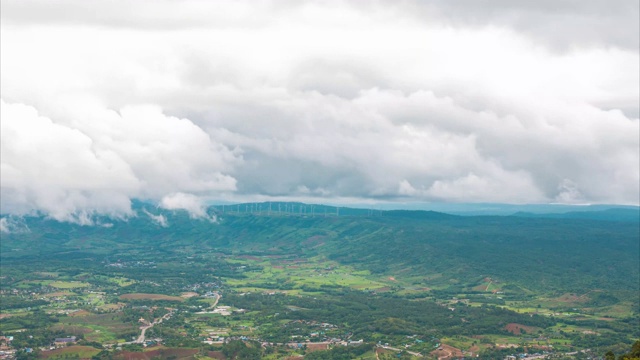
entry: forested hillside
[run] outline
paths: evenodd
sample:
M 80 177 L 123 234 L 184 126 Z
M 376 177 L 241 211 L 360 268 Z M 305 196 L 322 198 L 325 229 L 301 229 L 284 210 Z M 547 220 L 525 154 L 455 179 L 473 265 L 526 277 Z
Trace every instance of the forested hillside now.
M 419 211 L 384 211 L 368 212 L 364 210 L 342 210 L 342 215 L 337 217 L 333 208 L 329 214 L 319 205 L 315 214 L 266 212 L 264 204 L 261 213 L 224 213 L 211 207 L 210 213 L 217 215 L 217 221 L 190 218 L 186 213 L 161 211 L 150 208 L 144 210 L 162 215 L 167 219 L 168 227 L 159 226 L 141 211 L 138 216 L 122 222 L 102 218 L 103 225 L 83 226 L 39 218 L 25 218 L 21 226 L 29 231 L 3 234 L 2 257 L 6 261 L 59 254 L 66 259 L 87 257 L 103 260 L 110 256 L 130 256 L 132 250 L 158 254 L 173 253 L 184 247 L 194 247 L 238 254 L 295 254 L 306 257 L 320 255 L 376 273 L 413 275 L 427 277 L 436 275 L 450 284 L 465 283 L 489 276 L 507 282 L 511 285 L 538 292 L 562 291 L 569 292 L 587 289 L 603 289 L 619 291 L 636 291 L 640 276 L 638 263 L 639 243 L 638 223 L 576 219 L 525 218 L 516 216 L 466 217 Z

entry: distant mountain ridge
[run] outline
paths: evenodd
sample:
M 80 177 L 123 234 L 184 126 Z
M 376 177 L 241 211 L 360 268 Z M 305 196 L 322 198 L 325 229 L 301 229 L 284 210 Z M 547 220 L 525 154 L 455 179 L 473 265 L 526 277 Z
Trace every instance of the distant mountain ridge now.
M 576 211 L 561 213 L 542 213 L 520 212 L 513 214 L 513 216 L 535 218 L 571 219 L 583 219 L 607 221 L 632 222 L 640 222 L 640 208 L 633 209 L 623 208 L 613 208 L 597 211 Z

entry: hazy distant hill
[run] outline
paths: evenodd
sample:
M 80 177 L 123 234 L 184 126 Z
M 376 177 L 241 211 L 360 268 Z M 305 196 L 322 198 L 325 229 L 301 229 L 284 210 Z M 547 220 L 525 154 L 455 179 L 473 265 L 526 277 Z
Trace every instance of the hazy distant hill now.
M 631 222 L 640 222 L 640 208 L 633 209 L 623 208 L 614 208 L 598 211 L 577 211 L 562 213 L 546 213 L 538 214 L 540 213 L 518 212 L 513 216 L 528 217 L 546 218 L 565 219 L 583 219 L 608 221 Z
M 367 204 L 362 204 L 355 207 L 362 208 L 374 207 L 379 210 L 433 211 L 456 215 L 471 216 L 490 216 L 494 215 L 509 216 L 520 212 L 536 214 L 559 214 L 573 212 L 597 212 L 612 209 L 632 210 L 637 212 L 640 211 L 640 207 L 631 205 L 601 204 L 572 205 L 570 204 L 512 204 L 490 203 L 381 203 L 374 206 Z

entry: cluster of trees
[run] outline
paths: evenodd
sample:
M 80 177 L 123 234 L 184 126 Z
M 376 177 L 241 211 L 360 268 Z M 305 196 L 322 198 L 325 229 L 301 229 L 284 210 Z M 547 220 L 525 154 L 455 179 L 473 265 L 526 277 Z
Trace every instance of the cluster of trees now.
M 49 327 L 49 325 L 57 323 L 58 319 L 54 316 L 50 315 L 40 309 L 36 309 L 30 313 L 23 316 L 16 316 L 5 318 L 0 321 L 0 330 L 2 332 L 20 329 L 45 329 Z
M 554 325 L 555 321 L 547 317 L 525 315 L 497 307 L 470 307 L 460 304 L 452 311 L 431 301 L 412 301 L 398 297 L 372 295 L 360 292 L 346 290 L 339 296 L 294 297 L 283 295 L 248 294 L 241 296 L 229 294 L 222 298 L 224 302 L 237 307 L 247 308 L 260 314 L 251 313 L 252 318 L 257 320 L 257 326 L 263 323 L 277 323 L 282 319 L 324 322 L 337 325 L 343 333 L 350 332 L 354 337 L 374 340 L 374 334 L 393 335 L 431 334 L 435 332 L 444 335 L 502 334 L 506 332 L 504 326 L 510 322 L 545 328 Z M 293 333 L 283 326 L 276 329 L 272 326 L 265 326 L 268 331 L 260 335 L 268 337 L 276 336 L 281 339 L 283 335 L 289 336 Z M 287 306 L 294 306 L 304 309 L 299 311 L 293 311 Z M 278 312 L 277 318 L 272 317 Z
M 257 360 L 261 359 L 262 350 L 260 344 L 256 342 L 246 342 L 238 340 L 234 340 L 223 344 L 222 351 L 226 358 L 232 360 Z
M 7 295 L 8 296 L 3 296 L 2 301 L 2 310 L 20 309 L 31 308 L 35 308 L 40 306 L 49 304 L 49 302 L 44 300 L 31 300 L 23 298 L 23 297 Z
M 605 355 L 605 360 L 640 360 L 640 339 L 633 344 L 633 345 L 631 349 L 632 350 L 627 353 L 625 353 L 620 355 L 616 358 L 615 353 L 614 355 L 613 351 L 608 351 Z

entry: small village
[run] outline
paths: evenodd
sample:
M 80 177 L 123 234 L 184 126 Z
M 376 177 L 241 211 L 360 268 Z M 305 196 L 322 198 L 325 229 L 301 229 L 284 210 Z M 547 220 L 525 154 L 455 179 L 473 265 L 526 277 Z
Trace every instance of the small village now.
M 186 322 L 177 325 L 179 337 L 191 338 L 204 346 L 220 347 L 235 341 L 259 344 L 264 349 L 285 347 L 295 351 L 314 351 L 329 350 L 336 347 L 348 347 L 364 345 L 364 339 L 353 339 L 350 332 L 345 332 L 336 324 L 313 320 L 293 320 L 282 325 L 282 330 L 289 334 L 287 341 L 270 341 L 254 334 L 256 328 L 239 323 L 234 319 L 252 312 L 248 309 L 219 304 L 223 297 L 219 282 L 192 283 L 181 287 L 179 296 L 137 293 L 119 294 L 121 286 L 134 283 L 126 278 L 112 278 L 112 286 L 94 285 L 90 278 L 84 280 L 62 281 L 52 276 L 51 280 L 24 282 L 22 287 L 0 290 L 0 295 L 6 294 L 34 305 L 29 311 L 40 309 L 46 314 L 57 318 L 60 323 L 70 322 L 80 324 L 76 327 L 69 325 L 59 326 L 60 332 L 42 347 L 14 347 L 14 336 L 30 336 L 26 329 L 14 331 L 14 335 L 0 336 L 0 359 L 15 360 L 19 354 L 27 355 L 35 352 L 44 355 L 65 349 L 92 344 L 97 350 L 124 351 L 133 346 L 144 348 L 163 348 L 173 343 L 169 338 L 161 336 L 154 332 L 155 327 L 169 321 L 176 315 Z M 378 341 L 375 345 L 378 350 L 396 354 L 407 354 L 416 358 L 469 359 L 476 358 L 479 354 L 471 350 L 465 351 L 446 344 L 441 344 L 439 338 L 426 339 L 414 334 L 392 344 Z M 131 329 L 129 339 L 109 340 L 102 335 L 99 327 L 87 334 L 88 327 L 81 325 L 84 319 L 108 315 L 117 316 Z M 590 358 L 591 350 L 572 351 L 556 351 L 551 344 L 529 348 L 531 352 L 510 353 L 503 356 L 505 360 L 551 359 L 582 354 L 584 359 L 598 359 L 597 354 Z M 438 303 L 452 313 L 469 306 L 469 299 L 455 297 Z M 269 298 L 288 295 L 283 290 L 263 290 L 260 294 Z M 536 337 L 524 337 L 527 342 L 548 343 L 548 338 L 540 335 Z M 123 266 L 154 266 L 143 262 L 117 262 Z M 518 344 L 495 344 L 495 349 L 517 349 Z M 155 287 L 161 286 L 153 281 L 143 281 L 138 284 Z M 238 299 L 257 294 L 252 292 L 236 293 Z M 286 309 L 295 313 L 303 308 L 291 305 Z M 14 316 L 10 310 L 2 314 L 3 318 Z M 161 305 L 163 301 L 171 301 L 172 307 Z M 184 327 L 187 323 L 198 327 Z M 74 329 L 83 331 L 74 334 Z

